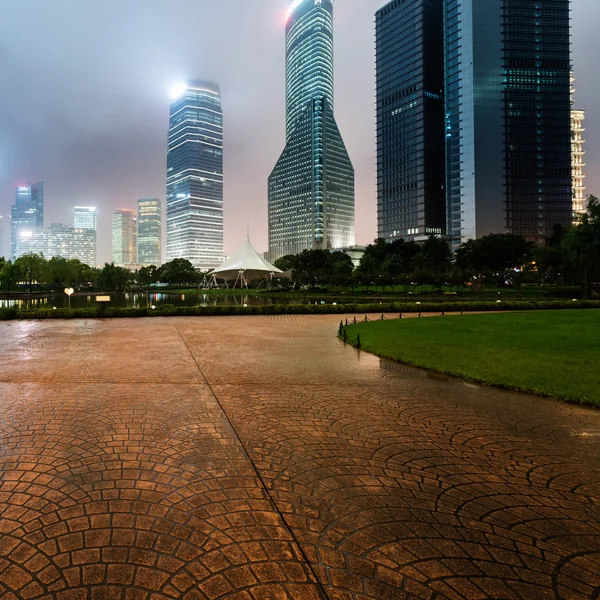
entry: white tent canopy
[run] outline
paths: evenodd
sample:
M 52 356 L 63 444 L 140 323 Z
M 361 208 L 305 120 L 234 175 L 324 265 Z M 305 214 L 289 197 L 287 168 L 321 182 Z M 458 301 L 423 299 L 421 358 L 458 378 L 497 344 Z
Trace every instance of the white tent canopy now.
M 252 280 L 261 279 L 269 279 L 275 276 L 283 277 L 287 275 L 282 271 L 258 255 L 247 235 L 245 240 L 232 256 L 219 267 L 210 272 L 208 276 L 226 280 L 240 280 L 243 285 Z

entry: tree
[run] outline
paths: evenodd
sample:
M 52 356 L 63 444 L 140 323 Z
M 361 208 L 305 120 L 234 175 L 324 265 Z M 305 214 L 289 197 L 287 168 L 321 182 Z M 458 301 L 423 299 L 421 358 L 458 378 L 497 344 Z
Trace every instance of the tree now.
M 354 270 L 354 265 L 350 256 L 342 252 L 337 251 L 335 252 L 328 252 L 329 256 L 327 262 L 327 270 L 329 274 L 329 279 L 333 284 L 340 285 L 347 283 L 350 279 Z
M 39 284 L 42 279 L 46 262 L 42 254 L 29 253 L 20 257 L 15 261 L 15 265 L 20 276 L 25 282 L 30 293 L 34 283 Z
M 18 267 L 14 263 L 9 260 L 6 260 L 2 257 L 0 257 L 0 288 L 4 294 L 8 294 L 14 287 L 18 279 Z
M 364 285 L 373 282 L 382 285 L 393 285 L 402 274 L 413 272 L 416 257 L 421 253 L 421 246 L 414 242 L 401 239 L 388 243 L 382 238 L 377 238 L 373 244 L 367 246 L 356 272 L 356 277 Z
M 65 287 L 71 287 L 77 279 L 77 266 L 67 259 L 60 257 L 54 257 L 44 263 L 44 282 L 47 283 L 56 288 L 61 289 Z
M 582 284 L 585 295 L 592 295 L 594 283 L 600 281 L 600 200 L 594 196 L 589 196 L 587 210 L 582 216 L 579 224 L 566 233 L 562 239 L 561 246 L 565 260 L 577 279 Z
M 500 275 L 504 277 L 508 271 L 521 267 L 531 261 L 534 244 L 517 235 L 511 234 L 491 234 L 478 239 L 472 239 L 462 244 L 455 252 L 455 264 L 459 269 L 468 271 L 474 275 L 480 275 L 486 272 Z
M 137 273 L 137 277 L 140 284 L 147 287 L 152 283 L 156 283 L 158 280 L 158 268 L 153 265 L 141 267 Z
M 327 267 L 329 263 L 329 251 L 320 249 L 314 250 L 305 250 L 296 256 L 296 266 L 294 270 L 294 279 L 300 283 L 314 287 L 326 282 L 328 275 Z
M 126 268 L 115 266 L 113 262 L 110 264 L 106 263 L 104 267 L 99 272 L 96 283 L 98 289 L 109 291 L 124 291 L 130 278 L 130 273 Z
M 285 272 L 289 270 L 297 268 L 297 255 L 286 255 L 279 258 L 273 263 L 275 267 Z
M 199 277 L 197 271 L 189 260 L 181 258 L 176 258 L 162 265 L 157 271 L 157 276 L 159 281 L 171 284 L 181 285 L 184 284 L 194 284 L 198 282 Z
M 451 265 L 452 257 L 451 249 L 446 241 L 434 236 L 430 236 L 421 247 L 421 254 L 423 257 L 423 268 L 431 273 L 441 274 L 445 274 Z

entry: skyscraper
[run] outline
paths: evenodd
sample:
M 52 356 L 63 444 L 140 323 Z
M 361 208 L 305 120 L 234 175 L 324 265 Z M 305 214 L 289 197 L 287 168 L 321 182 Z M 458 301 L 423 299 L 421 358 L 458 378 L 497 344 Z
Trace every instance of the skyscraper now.
M 138 199 L 138 215 L 137 219 L 138 231 L 137 240 L 138 248 L 137 252 L 138 256 L 138 263 L 142 265 L 152 265 L 159 266 L 161 263 L 161 240 L 162 230 L 161 207 L 161 200 L 154 198 Z
M 187 258 L 197 268 L 205 270 L 220 265 L 223 260 L 223 117 L 219 87 L 213 83 L 195 80 L 175 92 L 170 108 L 167 161 L 166 212 L 166 256 L 168 261 L 177 258 Z
M 584 160 L 585 152 L 584 146 L 585 142 L 583 135 L 585 130 L 583 124 L 585 117 L 585 111 L 574 108 L 573 96 L 575 92 L 574 83 L 574 78 L 572 75 L 571 80 L 571 92 L 572 98 L 571 121 L 572 149 L 572 185 L 573 207 L 573 217 L 576 221 L 579 216 L 585 212 L 587 207 L 585 179 L 586 175 L 584 170 L 585 164 Z
M 76 259 L 88 265 L 95 266 L 96 231 L 92 229 L 76 229 L 70 226 L 59 223 L 53 223 L 48 227 L 38 227 L 20 231 L 17 240 L 17 252 L 19 256 L 30 253 L 41 254 L 48 259 L 59 257 L 67 259 Z
M 97 211 L 96 207 L 82 206 L 74 206 L 74 228 L 73 235 L 75 243 L 78 248 L 76 258 L 89 265 L 95 267 L 97 263 Z
M 429 236 L 442 234 L 446 229 L 444 137 L 443 0 L 413 0 L 407 3 L 393 0 L 376 12 L 376 78 L 377 148 L 378 236 L 388 241 L 399 239 L 422 240 Z
M 44 221 L 44 186 L 43 182 L 38 182 L 30 185 L 31 192 L 31 200 L 35 205 L 37 209 L 38 219 L 38 226 L 42 228 Z
M 445 79 L 447 230 L 455 246 L 464 241 L 487 234 L 508 231 L 538 243 L 551 232 L 554 224 L 570 225 L 572 212 L 571 171 L 569 0 L 503 0 L 495 2 L 479 2 L 475 0 L 445 0 L 444 9 L 445 35 Z
M 97 230 L 97 211 L 96 207 L 84 206 L 75 206 L 73 210 L 74 216 L 73 225 L 75 229 L 90 229 Z
M 11 256 L 14 260 L 21 255 L 17 250 L 18 240 L 22 231 L 28 232 L 34 229 L 43 227 L 43 216 L 44 212 L 43 199 L 43 182 L 37 182 L 39 183 L 22 185 L 16 188 L 16 196 L 15 203 L 11 208 Z
M 270 176 L 268 184 L 269 236 L 269 254 L 271 261 L 285 254 L 298 253 L 305 249 L 322 249 L 348 247 L 354 245 L 354 171 L 334 116 L 333 33 L 333 0 L 293 0 L 287 12 L 286 35 L 286 146 Z
M 112 258 L 114 263 L 119 266 L 137 264 L 136 217 L 134 211 L 129 209 L 120 209 L 112 214 Z

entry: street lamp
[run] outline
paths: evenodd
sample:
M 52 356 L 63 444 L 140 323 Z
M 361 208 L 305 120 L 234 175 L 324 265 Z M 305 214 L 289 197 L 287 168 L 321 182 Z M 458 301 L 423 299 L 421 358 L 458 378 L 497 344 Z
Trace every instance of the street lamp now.
M 68 297 L 69 303 L 69 310 L 71 307 L 70 302 L 70 298 L 73 293 L 74 293 L 74 289 L 72 288 L 66 288 L 65 287 L 64 292 Z

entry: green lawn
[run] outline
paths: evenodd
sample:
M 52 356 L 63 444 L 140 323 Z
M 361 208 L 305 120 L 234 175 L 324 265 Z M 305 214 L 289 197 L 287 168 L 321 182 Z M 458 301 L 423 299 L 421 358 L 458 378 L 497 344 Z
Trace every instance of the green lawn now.
M 367 323 L 348 326 L 346 331 L 349 338 L 354 340 L 359 334 L 362 349 L 384 357 L 479 382 L 600 406 L 600 310 L 590 309 L 432 317 Z

